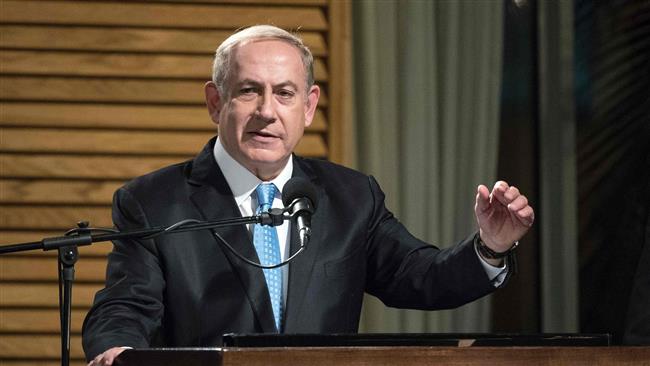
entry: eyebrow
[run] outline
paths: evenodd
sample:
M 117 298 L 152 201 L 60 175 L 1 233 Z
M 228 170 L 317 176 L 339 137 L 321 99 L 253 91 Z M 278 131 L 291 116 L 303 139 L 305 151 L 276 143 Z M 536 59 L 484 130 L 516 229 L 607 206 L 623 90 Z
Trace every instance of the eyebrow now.
M 298 86 L 293 82 L 288 80 L 272 86 L 274 89 L 288 86 L 293 88 L 294 90 L 298 90 Z M 255 80 L 251 79 L 245 79 L 235 84 L 239 87 L 243 85 L 247 85 L 262 86 L 263 84 Z
M 288 86 L 294 89 L 294 90 L 298 90 L 298 86 L 294 83 L 291 81 L 286 81 L 274 86 L 276 88 L 281 87 L 279 88 Z

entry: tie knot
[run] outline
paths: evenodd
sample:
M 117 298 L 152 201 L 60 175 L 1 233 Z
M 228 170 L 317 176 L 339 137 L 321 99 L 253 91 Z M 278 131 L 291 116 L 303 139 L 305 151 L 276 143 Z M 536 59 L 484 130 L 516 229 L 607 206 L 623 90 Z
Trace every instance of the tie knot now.
M 276 192 L 276 186 L 272 183 L 262 183 L 257 186 L 256 191 L 258 199 L 258 205 L 265 211 L 269 209 L 272 205 L 273 200 Z

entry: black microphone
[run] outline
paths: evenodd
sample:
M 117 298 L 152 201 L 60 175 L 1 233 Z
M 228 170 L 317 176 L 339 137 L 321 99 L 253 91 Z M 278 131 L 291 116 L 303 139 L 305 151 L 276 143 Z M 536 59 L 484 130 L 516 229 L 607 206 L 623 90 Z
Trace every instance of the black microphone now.
M 299 177 L 293 177 L 284 185 L 282 193 L 283 204 L 287 208 L 290 215 L 295 220 L 299 234 L 301 247 L 306 245 L 309 241 L 311 234 L 311 217 L 314 213 L 317 207 L 318 199 L 318 195 L 312 183 L 307 179 Z

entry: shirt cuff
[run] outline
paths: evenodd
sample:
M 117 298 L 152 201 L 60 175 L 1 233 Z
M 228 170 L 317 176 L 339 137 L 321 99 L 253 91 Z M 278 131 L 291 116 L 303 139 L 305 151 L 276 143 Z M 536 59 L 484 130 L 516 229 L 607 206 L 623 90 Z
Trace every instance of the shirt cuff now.
M 475 246 L 474 248 L 475 252 L 479 259 L 490 281 L 494 287 L 499 287 L 504 281 L 508 272 L 507 263 L 506 259 L 503 261 L 503 265 L 499 267 L 495 267 L 484 260 L 479 254 Z

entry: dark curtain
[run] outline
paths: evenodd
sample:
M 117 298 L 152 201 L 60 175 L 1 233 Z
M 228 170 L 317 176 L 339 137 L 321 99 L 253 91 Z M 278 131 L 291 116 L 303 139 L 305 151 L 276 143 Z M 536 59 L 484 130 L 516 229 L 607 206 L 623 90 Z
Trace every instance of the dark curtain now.
M 650 263 L 641 263 L 643 249 L 648 253 L 648 220 L 650 199 L 650 1 L 608 1 L 576 0 L 575 5 L 575 75 L 576 97 L 579 232 L 580 284 L 580 319 L 581 331 L 611 333 L 615 344 L 622 343 L 627 318 L 636 321 L 647 322 L 649 318 L 635 313 L 650 308 L 648 271 Z M 638 283 L 634 298 L 630 300 L 636 275 Z M 650 261 L 650 256 L 646 254 L 644 261 Z M 650 329 L 645 323 L 646 332 Z

